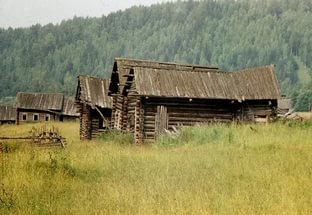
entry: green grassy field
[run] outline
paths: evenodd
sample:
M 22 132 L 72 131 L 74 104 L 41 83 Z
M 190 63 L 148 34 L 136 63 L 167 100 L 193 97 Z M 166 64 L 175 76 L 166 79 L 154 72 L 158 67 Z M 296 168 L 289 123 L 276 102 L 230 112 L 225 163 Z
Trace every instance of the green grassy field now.
M 156 143 L 139 147 L 130 145 L 129 137 L 112 135 L 95 141 L 82 142 L 78 139 L 78 123 L 55 123 L 61 130 L 63 135 L 67 138 L 68 146 L 65 150 L 33 148 L 20 141 L 6 145 L 6 153 L 1 153 L 0 214 L 312 214 L 312 123 L 280 123 L 265 125 L 220 125 L 185 128 L 178 137 L 163 137 Z M 23 125 L 18 127 L 14 126 L 0 126 L 0 136 L 24 135 L 34 125 Z

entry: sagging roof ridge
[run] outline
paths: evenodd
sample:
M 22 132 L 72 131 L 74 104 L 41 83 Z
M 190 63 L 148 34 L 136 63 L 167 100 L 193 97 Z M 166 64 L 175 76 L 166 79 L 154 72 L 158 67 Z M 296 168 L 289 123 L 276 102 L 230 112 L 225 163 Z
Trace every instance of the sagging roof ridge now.
M 204 65 L 190 64 L 184 63 L 172 62 L 158 61 L 152 60 L 140 59 L 126 58 L 120 57 L 116 57 L 115 60 L 115 62 L 122 61 L 132 61 L 148 63 L 156 63 L 162 65 L 182 66 L 188 67 L 192 67 L 194 69 L 205 69 L 218 70 L 214 72 L 224 72 L 220 70 L 219 69 L 219 67 L 213 66 Z M 143 67 L 149 67 L 147 66 L 140 66 Z
M 280 91 L 274 70 L 274 67 L 264 66 L 263 67 L 253 68 L 244 70 L 240 73 L 228 72 L 219 74 L 212 72 L 197 73 L 198 75 L 193 76 L 191 71 L 187 70 L 179 71 L 172 69 L 159 69 L 136 67 L 138 78 L 135 78 L 136 85 L 138 88 L 138 93 L 142 95 L 154 96 L 177 97 L 203 98 L 206 97 L 222 99 L 222 98 L 242 100 L 249 99 L 271 99 L 280 97 Z M 177 78 L 171 81 L 178 81 L 175 87 L 170 85 L 166 78 L 162 77 L 158 77 L 158 75 L 165 75 L 167 70 L 169 73 L 167 78 Z M 192 79 L 202 84 L 200 86 L 196 86 L 192 83 L 188 82 Z M 163 84 L 159 84 L 159 80 L 163 80 Z M 184 75 L 184 81 L 179 77 Z M 147 84 L 143 84 L 142 80 L 145 80 Z M 184 90 L 190 87 L 189 92 Z M 268 88 L 272 91 L 267 91 Z M 259 82 L 263 81 L 262 84 Z
M 58 94 L 59 95 L 63 95 L 64 97 L 64 94 L 63 93 L 59 93 L 47 92 L 17 92 L 17 95 L 22 94 L 33 94 L 31 95 L 35 94 L 38 95 L 42 94 L 46 95 L 50 95 L 54 94 L 54 95 Z
M 207 73 L 211 72 L 214 73 L 227 74 L 232 73 L 227 71 L 221 70 L 207 70 L 209 69 L 201 70 L 193 70 L 179 69 L 179 72 L 188 72 L 192 73 L 190 72 L 199 73 Z M 151 69 L 164 72 L 169 71 L 175 71 L 174 69 L 170 68 L 153 68 L 141 66 L 136 66 L 132 68 L 134 69 L 134 73 L 137 68 L 144 68 Z
M 237 74 L 249 72 L 259 72 L 260 69 L 271 68 L 271 69 L 275 69 L 275 65 L 273 64 L 269 64 L 271 65 L 267 65 L 255 67 L 246 68 L 239 70 L 232 71 L 216 70 L 218 71 L 214 70 L 209 71 L 203 70 L 194 70 L 190 71 L 182 69 L 181 69 L 178 71 L 185 72 L 205 72 L 205 73 L 209 72 L 220 73 L 229 75 L 233 74 Z M 156 68 L 149 68 L 152 69 L 157 70 L 165 72 L 166 71 L 172 71 L 172 69 L 170 68 L 162 68 L 160 69 Z M 138 68 L 142 68 L 141 66 L 134 66 L 134 71 Z M 269 72 L 266 70 L 262 71 L 260 72 Z M 142 67 L 145 68 L 144 66 Z
M 244 68 L 239 70 L 229 71 L 226 73 L 232 74 L 239 73 L 250 72 L 254 72 L 259 70 L 260 69 L 268 68 L 275 69 L 276 66 L 274 64 L 271 64 L 267 65 L 254 67 Z M 265 72 L 267 72 L 266 70 Z

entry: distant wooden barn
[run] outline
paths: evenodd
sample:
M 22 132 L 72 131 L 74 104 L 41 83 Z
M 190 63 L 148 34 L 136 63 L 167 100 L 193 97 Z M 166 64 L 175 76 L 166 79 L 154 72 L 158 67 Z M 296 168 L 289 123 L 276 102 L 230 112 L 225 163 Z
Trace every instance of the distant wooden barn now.
M 72 121 L 76 120 L 79 116 L 79 110 L 77 108 L 74 100 L 70 98 L 66 98 L 65 96 L 63 104 L 62 113 L 60 117 L 60 120 L 63 121 Z
M 286 97 L 279 99 L 278 102 L 278 110 L 279 114 L 286 114 L 293 110 L 294 110 L 294 105 L 292 100 L 288 98 L 284 98 Z
M 17 113 L 16 124 L 31 122 L 57 121 L 61 121 L 69 119 L 78 118 L 78 112 L 72 100 L 65 98 L 63 94 L 59 93 L 18 93 L 17 98 L 16 109 Z
M 102 132 L 106 130 L 110 127 L 111 120 L 112 106 L 112 98 L 108 96 L 109 81 L 108 79 L 104 79 L 86 76 L 78 76 L 78 83 L 76 95 L 76 103 L 79 110 L 80 116 L 80 139 L 85 140 L 91 139 L 97 136 Z
M 14 124 L 16 120 L 16 109 L 12 106 L 0 106 L 0 125 L 5 124 Z
M 144 140 L 152 140 L 165 131 L 174 129 L 175 127 L 188 126 L 200 123 L 216 122 L 247 121 L 263 121 L 276 117 L 277 101 L 280 97 L 280 91 L 274 70 L 274 66 L 267 66 L 235 72 L 224 72 L 215 67 L 148 61 L 117 58 L 115 61 L 111 78 L 110 89 L 110 94 L 113 98 L 112 122 L 113 126 L 117 129 L 133 132 L 136 143 L 140 143 Z

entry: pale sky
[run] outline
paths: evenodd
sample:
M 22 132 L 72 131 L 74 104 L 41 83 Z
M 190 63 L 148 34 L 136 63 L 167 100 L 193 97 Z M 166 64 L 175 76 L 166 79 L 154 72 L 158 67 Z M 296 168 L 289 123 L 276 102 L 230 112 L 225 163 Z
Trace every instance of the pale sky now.
M 173 1 L 171 0 L 0 0 L 0 27 L 6 28 L 11 27 L 27 27 L 39 23 L 43 25 L 50 23 L 58 23 L 65 19 L 71 18 L 74 16 L 83 16 L 98 17 L 119 10 L 123 10 L 135 5 L 149 5 L 164 2 Z

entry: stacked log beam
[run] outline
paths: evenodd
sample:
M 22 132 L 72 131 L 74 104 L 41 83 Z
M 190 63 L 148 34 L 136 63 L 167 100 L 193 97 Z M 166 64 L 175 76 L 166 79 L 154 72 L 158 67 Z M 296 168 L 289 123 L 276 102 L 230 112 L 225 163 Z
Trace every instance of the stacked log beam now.
M 139 97 L 136 101 L 135 112 L 135 124 L 134 137 L 134 141 L 136 145 L 138 145 L 142 144 L 143 140 L 143 110 L 141 100 Z
M 80 109 L 80 139 L 83 140 L 90 140 L 92 137 L 92 132 L 91 111 L 91 107 L 85 104 L 81 104 Z
M 112 115 L 111 122 L 110 124 L 111 128 L 114 128 L 115 126 L 116 117 L 115 117 L 117 113 L 117 106 L 118 96 L 114 95 L 116 96 L 113 96 L 113 100 L 112 111 Z

